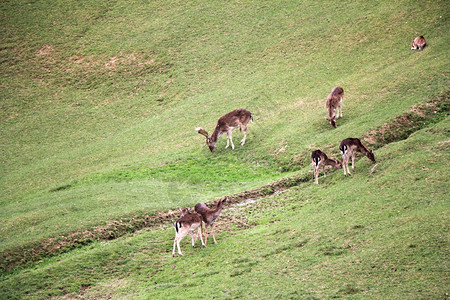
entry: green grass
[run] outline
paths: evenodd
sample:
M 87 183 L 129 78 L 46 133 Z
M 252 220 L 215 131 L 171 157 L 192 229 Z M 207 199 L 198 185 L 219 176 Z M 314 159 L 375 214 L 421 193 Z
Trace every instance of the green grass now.
M 448 219 L 447 171 L 449 158 L 449 118 L 442 122 L 417 132 L 406 140 L 388 145 L 378 151 L 378 167 L 369 175 L 372 164 L 365 158 L 359 160 L 353 176 L 346 178 L 338 171 L 317 186 L 309 182 L 251 204 L 224 211 L 224 215 L 218 221 L 218 245 L 210 244 L 205 248 L 192 248 L 186 238 L 181 244 L 185 257 L 171 258 L 173 230 L 169 224 L 161 229 L 141 232 L 106 243 L 99 243 L 44 261 L 37 267 L 15 272 L 5 277 L 0 287 L 10 297 L 45 297 L 78 294 L 88 298 L 111 296 L 122 298 L 240 298 L 310 298 L 357 297 L 401 299 L 432 298 L 444 298 L 448 284 L 447 263 L 444 258 L 448 248 L 448 230 L 445 225 Z M 7 289 L 25 281 L 30 284 L 19 290 Z M 244 221 L 250 227 L 244 230 L 237 228 L 237 224 Z
M 56 0 L 52 1 L 1 2 L 0 11 L 0 253 L 25 254 L 33 246 L 52 238 L 92 229 L 117 219 L 172 209 L 255 188 L 284 177 L 309 172 L 310 151 L 317 148 L 326 149 L 329 156 L 339 157 L 337 144 L 346 137 L 362 137 L 407 112 L 412 106 L 448 98 L 449 4 L 445 1 L 418 3 L 413 1 L 379 2 L 352 1 L 332 4 L 322 1 L 248 2 L 118 1 L 101 2 Z M 259 241 L 261 234 L 275 240 L 277 229 L 285 239 L 298 226 L 299 208 L 296 199 L 310 199 L 301 210 L 303 219 L 313 222 L 332 219 L 335 211 L 323 206 L 342 204 L 335 208 L 343 212 L 369 203 L 360 210 L 362 221 L 348 225 L 360 241 L 379 241 L 369 246 L 358 260 L 379 257 L 386 260 L 392 235 L 390 231 L 398 220 L 392 207 L 401 207 L 413 197 L 407 215 L 413 224 L 428 224 L 429 236 L 402 250 L 419 251 L 421 246 L 443 238 L 438 225 L 446 222 L 438 212 L 446 203 L 429 202 L 437 208 L 419 216 L 420 199 L 435 195 L 446 200 L 446 189 L 440 180 L 448 177 L 445 159 L 439 165 L 429 159 L 422 143 L 438 148 L 439 142 L 446 147 L 446 138 L 421 131 L 420 135 L 382 147 L 382 143 L 376 144 L 375 156 L 382 161 L 372 175 L 361 172 L 372 167 L 365 160 L 358 161 L 351 187 L 341 172 L 334 173 L 318 187 L 307 184 L 265 201 L 285 201 L 294 210 L 270 207 L 254 216 L 254 228 L 234 234 L 224 233 L 226 242 L 206 249 L 206 256 L 233 257 L 232 249 L 250 239 L 249 248 L 239 250 L 231 262 L 208 269 L 204 252 L 192 252 L 185 246 L 187 256 L 203 260 L 195 273 L 210 274 L 211 279 L 201 279 L 208 295 L 214 295 L 212 288 L 224 274 L 230 275 L 221 297 L 343 297 L 355 295 L 384 296 L 392 289 L 399 299 L 409 276 L 402 277 L 403 283 L 388 282 L 389 265 L 366 280 L 366 285 L 353 280 L 363 272 L 344 258 L 354 253 L 346 243 L 319 242 L 314 236 L 325 236 L 341 241 L 344 224 L 323 223 L 316 229 L 302 221 L 309 231 L 295 236 L 306 245 L 301 247 L 284 242 L 279 247 Z M 192 261 L 170 260 L 166 252 L 173 233 L 171 229 L 123 238 L 108 248 L 118 252 L 94 268 L 83 262 L 93 255 L 93 266 L 101 258 L 103 244 L 96 244 L 2 276 L 2 289 L 8 285 L 7 297 L 24 297 L 26 292 L 38 297 L 68 293 L 102 293 L 111 286 L 112 295 L 174 297 L 179 289 L 149 288 L 133 270 L 141 267 L 164 287 L 186 285 L 186 294 L 194 289 L 197 282 L 174 278 L 186 272 Z M 220 140 L 213 155 L 204 145 L 204 138 L 193 131 L 198 125 L 211 132 L 219 116 L 239 107 L 250 109 L 256 121 L 250 125 L 246 146 L 225 150 L 225 137 Z M 303 266 L 314 281 L 295 291 L 287 288 L 289 276 L 265 272 L 285 254 L 307 249 L 312 242 L 316 246 L 303 257 L 299 253 L 292 258 L 298 265 L 286 271 L 290 277 Z M 333 130 L 326 120 L 325 98 L 336 84 L 345 87 L 344 118 L 337 121 L 338 128 Z M 416 295 L 443 297 L 443 280 L 430 284 L 434 272 L 425 260 L 420 262 L 423 273 L 415 273 Z M 402 138 L 423 127 L 448 132 L 448 120 L 441 122 L 418 119 L 412 121 L 428 123 L 409 127 Z M 437 274 L 442 274 L 443 244 L 435 244 L 426 258 L 436 263 Z M 421 52 L 408 50 L 412 37 L 424 34 L 429 45 Z M 117 277 L 113 259 L 120 256 L 125 261 Z M 71 279 L 71 268 L 85 274 L 84 280 Z M 363 189 L 367 183 L 370 187 L 360 200 L 351 193 Z M 147 262 L 146 252 L 163 257 L 159 262 Z M 380 188 L 387 193 L 379 202 L 372 203 Z M 401 234 L 412 235 L 416 228 L 404 225 Z M 153 239 L 163 244 L 148 251 L 148 241 Z M 56 268 L 60 268 L 44 281 L 45 268 Z M 412 172 L 404 177 L 399 165 L 389 164 L 393 160 Z M 378 216 L 381 223 L 368 237 L 361 235 L 377 224 Z M 392 186 L 399 176 L 406 179 L 397 189 Z M 399 256 L 399 266 L 408 265 L 407 256 Z M 18 282 L 28 282 L 29 289 L 18 289 Z M 243 133 L 234 132 L 235 145 Z M 420 173 L 423 168 L 429 169 L 429 178 Z M 366 287 L 381 281 L 374 291 Z M 138 257 L 133 265 L 127 255 Z M 262 264 L 264 255 L 274 259 Z M 260 289 L 255 285 L 272 281 Z M 49 282 L 61 282 L 51 289 Z M 237 284 L 248 276 L 247 284 Z

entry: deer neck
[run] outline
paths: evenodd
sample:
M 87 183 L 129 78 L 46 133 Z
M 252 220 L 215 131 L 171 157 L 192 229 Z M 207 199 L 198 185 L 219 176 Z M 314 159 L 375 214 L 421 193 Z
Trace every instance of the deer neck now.
M 334 167 L 336 167 L 340 164 L 336 163 L 336 161 L 335 160 L 327 158 L 327 159 L 324 160 L 324 165 L 330 165 Z
M 215 141 L 216 143 L 221 134 L 221 131 L 219 130 L 219 126 L 216 126 L 216 127 L 210 138 L 211 141 L 215 143 Z
M 218 216 L 220 213 L 223 207 L 223 203 L 221 203 L 223 202 L 219 203 L 215 209 L 213 210 L 213 214 L 214 216 Z
M 330 120 L 332 118 L 334 118 L 335 114 L 335 107 L 332 105 L 331 104 L 328 108 L 328 112 Z
M 365 145 L 360 144 L 358 148 L 358 152 L 359 151 L 366 155 L 371 151 L 367 150 L 368 149 L 363 146 Z

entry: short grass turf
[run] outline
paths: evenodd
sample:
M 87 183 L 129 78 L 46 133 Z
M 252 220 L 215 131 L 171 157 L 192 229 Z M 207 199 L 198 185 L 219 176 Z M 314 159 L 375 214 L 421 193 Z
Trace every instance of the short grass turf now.
M 417 132 L 407 139 L 381 148 L 378 152 L 379 159 L 377 167 L 372 171 L 373 164 L 366 158 L 359 159 L 352 177 L 344 177 L 343 172 L 336 172 L 324 179 L 320 177 L 321 185 L 315 185 L 309 182 L 253 203 L 224 210 L 216 225 L 218 244 L 208 243 L 207 248 L 202 248 L 198 240 L 196 249 L 191 247 L 189 237 L 181 242 L 183 257 L 171 255 L 174 230 L 170 224 L 157 230 L 144 231 L 109 242 L 97 242 L 86 247 L 44 261 L 35 267 L 15 272 L 4 277 L 0 285 L 3 298 L 46 298 L 54 296 L 76 296 L 84 298 L 113 297 L 126 299 L 245 298 L 271 299 L 278 298 L 307 298 L 314 299 L 350 297 L 363 298 L 415 299 L 419 298 L 436 299 L 447 297 L 448 263 L 445 258 L 449 250 L 447 173 L 449 157 L 449 118 L 439 123 Z
M 411 106 L 448 96 L 449 1 L 432 1 L 420 3 L 414 1 L 380 2 L 350 1 L 331 4 L 325 1 L 245 2 L 228 1 L 188 2 L 118 1 L 101 2 L 56 0 L 48 1 L 1 2 L 0 10 L 0 252 L 25 251 L 36 243 L 72 232 L 81 232 L 119 218 L 177 208 L 257 187 L 279 178 L 309 171 L 309 154 L 317 148 L 330 149 L 329 156 L 339 157 L 337 145 L 346 137 L 361 137 L 409 110 Z M 219 116 L 239 107 L 251 110 L 256 121 L 250 125 L 247 144 L 234 150 L 225 150 L 225 138 L 219 141 L 217 151 L 212 155 L 204 146 L 204 138 L 193 130 L 199 125 L 211 132 Z M 338 120 L 338 128 L 334 130 L 326 121 L 325 98 L 336 85 L 345 87 L 344 118 Z M 442 165 L 418 166 L 410 156 L 402 162 L 408 176 L 425 167 L 432 174 L 449 177 Z M 409 178 L 395 197 L 407 202 L 420 180 L 413 181 Z M 428 45 L 422 52 L 410 51 L 410 42 L 417 34 L 427 37 Z M 439 195 L 446 200 L 445 188 L 429 184 L 426 195 Z M 336 173 L 325 181 L 325 185 L 346 182 L 342 174 Z M 35 272 L 31 267 L 20 276 L 30 285 L 38 287 L 43 280 L 39 277 L 37 285 L 24 273 Z M 397 178 L 386 173 L 377 193 Z M 78 286 L 74 283 L 71 294 L 87 289 L 84 283 Z M 383 164 L 374 169 L 373 177 L 390 164 Z M 351 285 L 342 289 L 349 293 L 362 288 Z M 40 292 L 32 288 L 31 295 L 46 295 L 47 288 Z M 375 149 L 376 158 L 383 160 L 383 150 Z M 434 252 L 433 259 L 442 258 L 442 252 Z M 21 293 L 16 283 L 10 293 Z M 234 132 L 235 142 L 240 140 L 241 133 Z M 436 228 L 430 235 L 442 235 Z M 414 150 L 422 145 L 409 145 Z M 127 285 L 119 280 L 118 286 Z M 443 215 L 437 214 L 435 222 Z

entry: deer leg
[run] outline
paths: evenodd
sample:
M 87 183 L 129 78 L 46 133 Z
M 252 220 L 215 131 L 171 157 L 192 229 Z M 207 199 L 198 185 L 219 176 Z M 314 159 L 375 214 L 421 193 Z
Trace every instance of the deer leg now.
M 213 223 L 211 226 L 211 230 L 213 237 L 214 243 L 217 244 L 217 240 L 216 242 L 213 226 Z
M 208 226 L 205 222 L 205 230 L 204 234 L 205 238 L 205 247 L 207 245 L 208 231 Z
M 229 140 L 231 144 L 231 145 L 233 151 L 235 147 L 234 146 L 232 139 L 232 133 L 230 129 L 227 133 Z
M 344 173 L 345 177 L 347 175 L 346 171 L 347 169 L 348 175 L 351 175 L 351 173 L 348 166 L 348 162 L 349 158 L 347 157 L 346 157 L 343 163 L 344 169 Z
M 352 172 L 354 169 L 354 161 L 356 153 L 352 155 Z
M 198 230 L 198 234 L 199 234 L 201 240 L 202 246 L 206 247 L 205 242 L 204 244 L 202 236 L 203 234 L 202 229 L 202 225 L 201 225 Z
M 182 256 L 184 256 L 183 255 L 180 248 L 180 243 L 183 239 L 189 232 L 187 228 L 181 228 L 179 232 L 177 234 L 175 239 L 177 244 L 178 252 L 179 255 Z
M 311 164 L 313 168 L 313 179 L 315 179 L 315 165 L 313 161 L 312 164 Z
M 347 169 L 348 175 L 352 175 L 351 174 L 348 164 L 349 164 L 349 158 L 346 159 L 346 164 L 345 164 Z
M 175 254 L 175 243 L 178 249 L 178 254 L 182 256 L 183 255 L 180 248 L 180 244 L 179 244 L 182 239 L 182 237 L 180 236 L 176 236 L 174 240 L 173 253 L 172 255 L 174 256 Z
M 195 237 L 194 239 L 195 235 L 192 231 L 190 234 L 192 241 L 192 246 L 195 247 Z
M 243 145 L 245 144 L 247 134 L 248 128 L 246 125 L 242 130 L 243 130 L 244 135 L 242 140 L 241 140 L 240 144 Z
M 180 243 L 179 245 L 180 241 L 181 240 L 177 240 L 177 243 L 178 253 L 180 256 L 184 256 L 183 255 L 180 248 Z
M 348 175 L 352 175 L 349 168 L 348 163 L 349 165 L 349 158 L 347 158 L 346 163 L 346 164 Z
M 205 243 L 204 245 L 202 234 L 203 236 L 202 227 L 201 225 L 199 228 L 198 226 L 198 231 L 197 233 L 191 232 L 190 233 L 192 240 L 192 246 L 195 247 L 195 245 L 196 239 L 197 241 L 199 237 L 200 237 L 202 245 L 203 246 L 205 246 Z
M 313 162 L 312 166 L 313 164 L 314 174 L 314 181 L 317 185 L 318 183 L 318 173 L 319 175 L 318 169 Z
M 347 163 L 345 155 L 342 156 L 343 160 L 342 163 L 344 174 L 345 177 L 347 175 L 346 170 L 346 163 Z
M 173 249 L 172 255 L 174 258 L 175 254 L 175 250 L 177 242 L 176 236 L 174 240 Z
M 234 151 L 234 145 L 232 139 L 232 134 L 230 129 L 228 132 L 227 130 L 227 144 L 225 148 L 226 150 L 229 146 L 230 141 L 231 143 L 232 148 Z

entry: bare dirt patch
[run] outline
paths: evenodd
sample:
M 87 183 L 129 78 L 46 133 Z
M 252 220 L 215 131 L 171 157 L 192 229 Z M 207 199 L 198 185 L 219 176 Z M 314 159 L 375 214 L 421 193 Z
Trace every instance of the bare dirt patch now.
M 41 56 L 48 55 L 55 50 L 54 49 L 51 45 L 44 45 L 41 49 L 36 52 L 36 56 Z
M 389 123 L 384 124 L 378 128 L 371 131 L 363 138 L 370 146 L 378 148 L 390 143 L 408 138 L 412 133 L 421 129 L 429 125 L 429 124 L 438 122 L 443 118 L 448 115 L 450 103 L 449 102 L 449 91 L 434 101 L 423 104 L 417 104 L 410 108 L 410 111 L 397 117 Z

